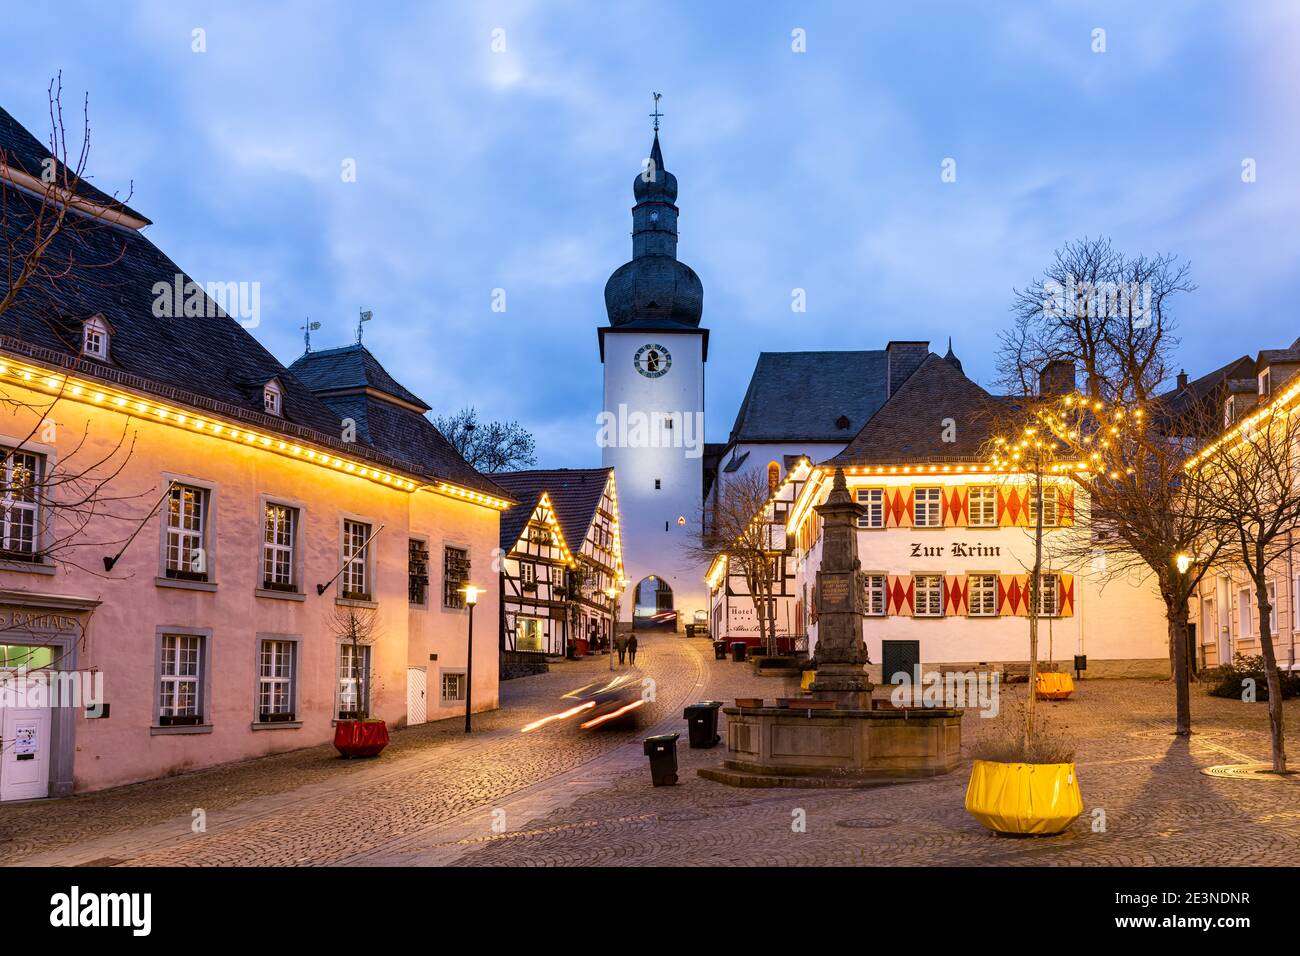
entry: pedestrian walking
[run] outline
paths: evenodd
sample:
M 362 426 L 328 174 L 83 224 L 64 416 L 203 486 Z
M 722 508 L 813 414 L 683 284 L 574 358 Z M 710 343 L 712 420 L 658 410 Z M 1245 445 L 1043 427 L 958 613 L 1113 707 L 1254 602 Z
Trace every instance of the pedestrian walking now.
M 635 633 L 632 633 L 627 643 L 627 648 L 629 655 L 631 665 L 635 667 L 638 642 Z
M 620 666 L 625 663 L 625 657 L 628 646 L 628 640 L 626 635 L 620 633 L 615 640 L 615 644 L 617 651 Z

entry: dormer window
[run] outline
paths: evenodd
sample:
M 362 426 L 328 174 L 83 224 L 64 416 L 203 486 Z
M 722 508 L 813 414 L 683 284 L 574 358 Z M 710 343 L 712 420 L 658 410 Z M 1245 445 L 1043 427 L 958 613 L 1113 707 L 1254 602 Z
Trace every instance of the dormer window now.
M 1224 409 L 1224 428 L 1229 427 L 1236 421 L 1234 396 L 1230 396 L 1225 402 Z
M 282 390 L 277 380 L 272 380 L 264 385 L 263 395 L 264 411 L 268 414 L 282 417 Z
M 1266 370 L 1259 375 L 1259 394 L 1261 397 L 1270 395 L 1271 389 L 1271 381 L 1270 370 Z
M 96 315 L 87 320 L 83 326 L 83 333 L 82 354 L 102 360 L 107 360 L 109 351 L 109 343 L 110 333 L 108 325 L 102 316 Z

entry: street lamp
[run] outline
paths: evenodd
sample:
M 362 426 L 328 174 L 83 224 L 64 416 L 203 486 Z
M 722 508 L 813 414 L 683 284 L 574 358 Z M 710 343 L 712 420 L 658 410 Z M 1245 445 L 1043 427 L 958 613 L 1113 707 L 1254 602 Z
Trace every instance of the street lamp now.
M 461 590 L 465 597 L 465 603 L 469 610 L 468 627 L 467 664 L 465 695 L 465 731 L 468 735 L 471 731 L 472 662 L 473 652 L 473 615 L 478 596 L 484 590 L 467 583 Z
M 1191 566 L 1192 560 L 1191 556 L 1185 553 L 1179 553 L 1175 559 L 1177 569 L 1180 574 L 1186 574 Z
M 616 636 L 618 621 L 617 602 L 618 591 L 612 584 L 605 589 L 605 594 L 609 598 L 611 605 L 611 622 L 609 656 L 609 671 L 614 671 L 614 644 Z

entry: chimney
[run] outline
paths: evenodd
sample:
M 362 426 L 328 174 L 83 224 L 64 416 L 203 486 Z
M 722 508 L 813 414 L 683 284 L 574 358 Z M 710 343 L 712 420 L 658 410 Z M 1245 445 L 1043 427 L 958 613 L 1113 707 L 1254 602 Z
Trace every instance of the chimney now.
M 1181 369 L 1177 376 L 1177 387 L 1180 391 L 1186 389 L 1188 385 L 1188 379 L 1186 371 Z
M 1064 395 L 1074 391 L 1076 387 L 1076 374 L 1073 362 L 1068 360 L 1054 360 L 1048 362 L 1039 374 L 1039 397 L 1053 395 Z
M 925 360 L 929 353 L 929 341 L 890 341 L 886 346 L 887 368 L 887 396 L 892 397 L 903 384 Z

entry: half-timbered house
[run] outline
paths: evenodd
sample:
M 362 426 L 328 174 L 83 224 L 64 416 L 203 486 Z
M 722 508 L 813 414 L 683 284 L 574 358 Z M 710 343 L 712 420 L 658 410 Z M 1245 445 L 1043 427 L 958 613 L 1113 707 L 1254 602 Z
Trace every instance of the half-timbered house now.
M 502 602 L 500 629 L 502 651 L 556 657 L 571 653 L 584 654 L 609 644 L 613 629 L 614 600 L 609 593 L 623 590 L 623 569 L 615 477 L 613 468 L 536 470 L 496 474 L 493 479 L 518 498 L 520 504 L 502 521 L 500 575 Z

